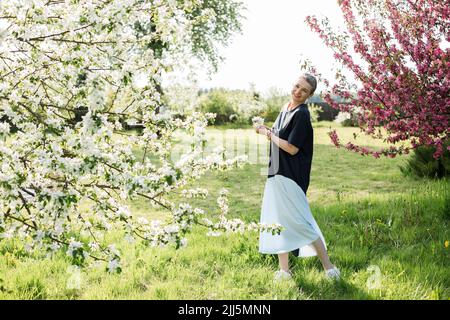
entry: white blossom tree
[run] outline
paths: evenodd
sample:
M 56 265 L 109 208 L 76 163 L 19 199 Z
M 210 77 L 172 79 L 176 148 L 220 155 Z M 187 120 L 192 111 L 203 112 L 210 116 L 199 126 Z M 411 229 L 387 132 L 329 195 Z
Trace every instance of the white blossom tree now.
M 202 6 L 201 0 L 10 0 L 0 2 L 0 118 L 4 120 L 0 124 L 0 238 L 21 238 L 30 250 L 65 251 L 73 258 L 73 264 L 83 264 L 87 258 L 106 261 L 109 271 L 120 271 L 120 254 L 113 244 L 105 243 L 104 234 L 113 229 L 123 230 L 127 239 L 139 239 L 152 246 L 174 244 L 178 247 L 185 243 L 185 235 L 196 225 L 204 225 L 210 234 L 225 231 L 268 230 L 278 232 L 280 226 L 266 226 L 227 218 L 226 192 L 221 192 L 218 201 L 220 216 L 209 221 L 202 209 L 193 207 L 188 202 L 189 198 L 207 194 L 203 189 L 183 190 L 187 202 L 173 204 L 166 195 L 175 189 L 182 189 L 191 181 L 198 179 L 208 170 L 233 168 L 244 163 L 243 157 L 225 160 L 223 150 L 218 150 L 207 156 L 201 156 L 205 140 L 205 128 L 212 115 L 195 113 L 183 120 L 173 118 L 168 114 L 155 112 L 160 100 L 158 88 L 160 71 L 172 67 L 164 56 L 155 52 L 154 43 L 162 43 L 166 53 L 174 52 L 190 38 L 194 21 L 186 18 L 186 13 Z M 136 217 L 125 203 L 136 197 L 143 197 L 154 205 L 163 207 L 171 213 L 171 222 L 149 221 L 144 217 Z M 185 130 L 193 139 L 192 149 L 175 162 L 170 160 L 171 137 L 176 129 Z M 144 127 L 142 136 L 122 132 L 123 119 L 129 122 L 140 120 Z M 74 121 L 82 108 L 87 110 L 81 121 Z M 132 149 L 143 150 L 143 158 L 137 158 Z M 151 24 L 150 32 L 143 32 L 139 26 Z M 150 154 L 159 158 L 156 163 L 148 159 Z M 210 12 L 205 10 L 205 20 Z

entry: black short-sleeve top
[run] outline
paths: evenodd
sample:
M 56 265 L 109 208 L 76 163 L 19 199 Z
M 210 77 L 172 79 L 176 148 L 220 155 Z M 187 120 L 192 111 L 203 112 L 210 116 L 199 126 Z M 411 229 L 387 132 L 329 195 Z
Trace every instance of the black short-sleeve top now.
M 269 178 L 275 175 L 281 175 L 290 179 L 297 183 L 306 194 L 309 185 L 311 168 L 313 153 L 313 130 L 310 118 L 310 114 L 306 104 L 302 104 L 289 111 L 287 109 L 288 104 L 286 104 L 278 116 L 272 128 L 273 133 L 280 138 L 286 140 L 291 144 L 297 147 L 300 150 L 293 156 L 280 148 L 272 142 L 270 145 L 270 155 L 268 175 Z

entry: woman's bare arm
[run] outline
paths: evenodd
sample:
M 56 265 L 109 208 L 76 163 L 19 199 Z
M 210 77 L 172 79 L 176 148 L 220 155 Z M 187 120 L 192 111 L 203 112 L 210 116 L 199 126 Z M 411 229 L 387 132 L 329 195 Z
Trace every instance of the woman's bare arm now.
M 280 148 L 290 154 L 293 155 L 297 154 L 297 153 L 299 150 L 300 149 L 291 144 L 287 141 L 276 136 L 277 135 L 272 134 L 271 137 L 271 141 L 275 144 Z
M 300 149 L 291 144 L 287 141 L 283 139 L 282 139 L 275 135 L 271 133 L 270 136 L 270 140 L 280 148 L 286 152 L 292 155 L 295 155 L 299 150 Z M 261 126 L 257 128 L 257 133 L 262 134 L 268 136 L 267 134 L 269 129 L 265 126 Z

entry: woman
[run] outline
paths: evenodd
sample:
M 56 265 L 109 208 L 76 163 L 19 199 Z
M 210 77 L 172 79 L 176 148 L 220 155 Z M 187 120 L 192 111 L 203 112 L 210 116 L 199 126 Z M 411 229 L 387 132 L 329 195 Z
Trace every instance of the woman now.
M 272 128 L 260 125 L 256 127 L 256 132 L 266 136 L 271 141 L 269 169 L 263 197 L 261 216 L 261 222 L 270 224 L 277 223 L 281 224 L 284 228 L 280 235 L 273 235 L 268 232 L 260 232 L 259 251 L 266 254 L 278 254 L 280 270 L 275 273 L 275 280 L 292 278 L 289 269 L 289 252 L 293 252 L 295 256 L 305 257 L 317 255 L 320 259 L 327 276 L 333 279 L 339 279 L 341 273 L 330 261 L 327 251 L 324 238 L 310 210 L 306 197 L 309 181 L 313 152 L 313 131 L 310 119 L 310 115 L 305 101 L 312 96 L 317 86 L 317 81 L 312 75 L 306 74 L 301 76 L 295 84 L 291 92 L 291 101 L 283 107 Z

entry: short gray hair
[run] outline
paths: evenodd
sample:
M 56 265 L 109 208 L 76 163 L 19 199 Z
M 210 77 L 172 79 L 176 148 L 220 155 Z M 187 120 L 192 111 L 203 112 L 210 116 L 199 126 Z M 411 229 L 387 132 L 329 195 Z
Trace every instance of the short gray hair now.
M 304 78 L 309 85 L 310 85 L 312 89 L 311 88 L 311 93 L 312 95 L 315 91 L 317 87 L 317 80 L 313 75 L 306 73 L 302 75 L 301 74 L 301 78 Z

